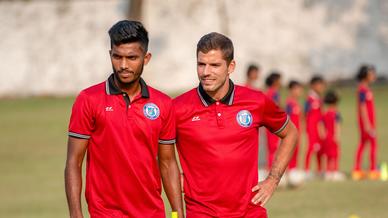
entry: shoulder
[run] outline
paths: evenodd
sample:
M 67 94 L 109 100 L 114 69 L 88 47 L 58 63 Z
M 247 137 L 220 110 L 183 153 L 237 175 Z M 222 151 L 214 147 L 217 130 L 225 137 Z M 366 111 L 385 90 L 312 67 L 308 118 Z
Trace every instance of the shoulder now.
M 146 86 L 148 87 L 149 95 L 150 93 L 150 98 L 155 99 L 159 101 L 163 101 L 170 102 L 172 101 L 171 97 L 161 91 L 150 86 Z
M 105 87 L 105 83 L 107 82 L 101 82 L 101 83 L 91 86 L 85 89 L 84 89 L 79 93 L 78 98 L 95 99 L 100 99 L 101 96 L 106 95 Z
M 176 105 L 180 105 L 185 104 L 192 101 L 195 97 L 196 99 L 198 94 L 197 92 L 197 88 L 192 88 L 192 89 L 181 94 L 173 99 L 173 104 Z
M 266 98 L 266 94 L 263 92 L 259 90 L 251 89 L 243 86 L 237 85 L 235 85 L 235 94 L 239 96 L 240 97 L 246 97 L 256 99 L 264 99 Z

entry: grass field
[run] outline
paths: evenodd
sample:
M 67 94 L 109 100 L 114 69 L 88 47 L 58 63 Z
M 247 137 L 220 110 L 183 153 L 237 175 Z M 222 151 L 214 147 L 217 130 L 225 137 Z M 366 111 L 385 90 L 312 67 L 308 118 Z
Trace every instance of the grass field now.
M 63 173 L 66 151 L 67 126 L 73 98 L 27 98 L 29 99 L 5 100 L 0 100 L 0 217 L 14 218 L 18 217 L 57 218 L 68 216 L 64 190 Z M 356 182 L 348 181 L 340 183 L 334 183 L 317 181 L 309 183 L 297 190 L 279 190 L 267 206 L 270 217 L 327 218 L 348 217 L 352 214 L 356 214 L 361 218 L 379 218 L 388 217 L 388 182 L 372 182 L 368 181 Z M 342 135 L 342 152 L 341 169 L 349 174 L 353 163 L 353 158 L 358 138 L 358 133 L 355 112 L 354 88 L 340 88 L 339 92 L 342 100 L 340 106 L 344 121 Z M 388 161 L 388 87 L 374 87 L 378 120 L 379 154 L 379 161 Z

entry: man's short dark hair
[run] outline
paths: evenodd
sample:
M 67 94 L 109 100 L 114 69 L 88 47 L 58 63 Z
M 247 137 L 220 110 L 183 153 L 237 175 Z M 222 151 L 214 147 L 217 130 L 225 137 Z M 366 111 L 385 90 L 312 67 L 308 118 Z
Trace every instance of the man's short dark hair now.
M 122 20 L 113 25 L 110 29 L 108 33 L 109 33 L 111 43 L 111 47 L 114 45 L 118 46 L 119 45 L 127 43 L 138 42 L 141 44 L 142 49 L 147 53 L 149 40 L 147 31 L 144 27 L 141 22 L 138 21 Z
M 310 81 L 310 85 L 313 85 L 317 83 L 324 83 L 324 80 L 322 76 L 318 75 L 314 75 L 311 79 Z
M 295 87 L 302 86 L 301 83 L 295 80 L 291 80 L 288 85 L 288 89 L 291 90 L 295 88 Z
M 336 92 L 332 90 L 331 90 L 327 92 L 324 98 L 324 103 L 327 104 L 336 104 L 339 100 L 339 98 Z
M 280 79 L 281 77 L 280 73 L 277 71 L 272 71 L 269 76 L 268 75 L 265 81 L 265 83 L 267 87 L 271 87 L 274 83 Z
M 374 71 L 375 71 L 375 67 L 372 65 L 365 64 L 361 65 L 359 69 L 356 77 L 358 81 L 361 81 L 367 78 L 369 72 Z
M 260 70 L 259 69 L 259 66 L 255 64 L 250 64 L 247 69 L 246 75 L 248 76 L 246 77 L 249 77 L 251 73 L 251 72 L 256 71 Z
M 221 50 L 224 59 L 227 63 L 228 65 L 234 58 L 234 49 L 232 41 L 227 37 L 226 36 L 219 33 L 213 32 L 202 36 L 197 45 L 197 49 L 196 54 L 198 55 L 199 52 L 205 53 L 205 54 L 212 50 Z

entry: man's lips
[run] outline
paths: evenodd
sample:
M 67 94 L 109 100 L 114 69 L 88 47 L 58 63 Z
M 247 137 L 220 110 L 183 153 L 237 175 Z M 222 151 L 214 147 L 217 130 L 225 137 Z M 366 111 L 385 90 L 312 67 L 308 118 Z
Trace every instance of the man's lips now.
M 211 83 L 215 81 L 215 79 L 211 79 L 207 78 L 206 79 L 202 79 L 200 80 L 204 83 Z
M 133 72 L 129 71 L 119 71 L 119 75 L 123 77 L 128 77 L 132 74 L 135 74 Z

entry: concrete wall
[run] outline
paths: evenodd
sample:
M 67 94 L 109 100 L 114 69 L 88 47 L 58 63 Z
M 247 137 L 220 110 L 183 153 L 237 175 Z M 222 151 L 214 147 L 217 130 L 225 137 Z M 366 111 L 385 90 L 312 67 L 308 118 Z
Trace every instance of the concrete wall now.
M 265 74 L 273 68 L 281 70 L 286 79 L 294 78 L 306 81 L 311 77 L 312 72 L 319 72 L 328 79 L 333 80 L 353 77 L 360 63 L 367 62 L 376 64 L 379 72 L 388 76 L 388 1 L 382 0 L 295 0 L 291 1 L 287 0 L 270 1 L 266 0 L 252 0 L 238 1 L 232 0 L 220 1 L 193 0 L 185 1 L 174 0 L 164 1 L 156 1 L 148 0 L 146 6 L 146 11 L 145 21 L 151 32 L 152 40 L 151 46 L 156 57 L 151 69 L 158 81 L 167 78 L 174 78 L 171 84 L 183 89 L 197 83 L 195 75 L 195 55 L 196 43 L 201 36 L 212 31 L 217 31 L 225 33 L 230 36 L 234 43 L 237 63 L 237 68 L 233 78 L 240 83 L 244 83 L 244 73 L 249 62 L 257 62 L 261 64 Z M 220 13 L 219 8 L 226 8 L 226 14 Z M 168 84 L 162 87 L 166 89 L 172 85 Z
M 114 22 L 125 17 L 124 2 L 116 0 L 106 1 L 85 1 L 0 1 L 0 95 L 60 95 L 73 94 L 86 87 L 105 79 L 111 70 L 108 52 L 109 48 L 108 29 Z
M 237 68 L 232 78 L 242 84 L 246 65 L 250 62 L 260 62 L 266 74 L 272 67 L 283 71 L 286 79 L 293 78 L 308 80 L 312 72 L 321 72 L 327 79 L 351 78 L 359 64 L 363 62 L 376 63 L 379 73 L 388 73 L 388 0 L 301 0 L 287 1 L 247 0 L 243 1 L 225 0 L 175 0 L 161 1 L 145 0 L 143 10 L 144 22 L 150 33 L 150 51 L 154 54 L 151 62 L 145 69 L 144 78 L 152 85 L 165 91 L 172 92 L 185 90 L 197 84 L 195 61 L 195 50 L 198 39 L 203 35 L 212 31 L 218 31 L 229 35 L 234 42 Z M 47 95 L 63 95 L 74 94 L 85 87 L 104 80 L 111 71 L 108 53 L 109 45 L 107 30 L 117 20 L 125 18 L 128 5 L 127 0 L 35 1 L 0 1 L 0 96 Z

